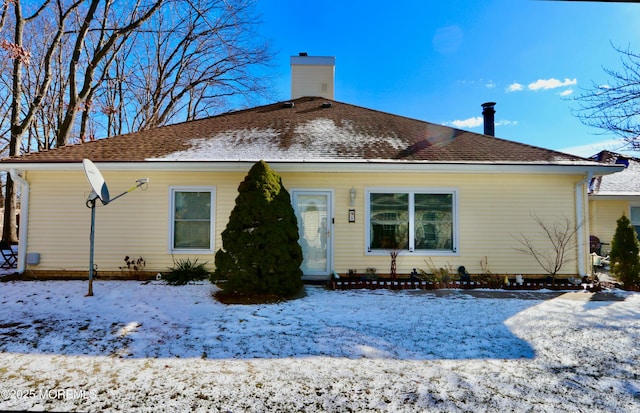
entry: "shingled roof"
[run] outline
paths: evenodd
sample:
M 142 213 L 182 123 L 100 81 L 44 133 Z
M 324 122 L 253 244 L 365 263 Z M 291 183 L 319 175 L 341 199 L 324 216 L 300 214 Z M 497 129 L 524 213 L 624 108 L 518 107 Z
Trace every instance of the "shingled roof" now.
M 621 172 L 610 175 L 594 177 L 591 181 L 589 189 L 591 195 L 602 196 L 640 196 L 640 159 L 633 157 L 605 150 L 600 152 L 591 158 L 605 164 L 625 166 Z
M 399 162 L 519 164 L 564 165 L 568 164 L 595 165 L 595 161 L 546 149 L 404 117 L 317 97 L 305 97 L 286 102 L 281 102 L 206 118 L 44 151 L 4 160 L 0 163 L 74 163 L 90 157 L 94 162 L 197 161 L 311 161 L 336 162 L 381 160 Z

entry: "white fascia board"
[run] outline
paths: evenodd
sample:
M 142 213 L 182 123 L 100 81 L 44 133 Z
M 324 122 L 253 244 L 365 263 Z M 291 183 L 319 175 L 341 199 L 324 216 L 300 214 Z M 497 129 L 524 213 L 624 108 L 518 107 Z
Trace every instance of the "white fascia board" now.
M 590 194 L 587 196 L 592 200 L 601 200 L 622 201 L 636 201 L 640 200 L 640 193 L 634 192 L 621 192 L 619 193 L 610 192 L 606 193 Z
M 591 173 L 595 176 L 606 175 L 621 171 L 625 168 L 619 165 L 585 164 L 520 164 L 474 163 L 403 162 L 379 160 L 363 161 L 359 160 L 339 161 L 288 161 L 272 160 L 267 162 L 275 170 L 285 172 L 353 172 L 385 173 L 420 172 L 445 173 L 484 173 L 559 174 L 584 175 Z M 256 161 L 252 160 L 240 160 L 236 161 L 154 161 L 134 162 L 95 162 L 100 170 L 137 171 L 206 171 L 210 172 L 239 171 L 248 171 Z M 46 163 L 33 163 L 17 162 L 0 164 L 0 170 L 16 169 L 22 171 L 67 171 L 82 170 L 82 162 L 64 163 L 60 162 Z

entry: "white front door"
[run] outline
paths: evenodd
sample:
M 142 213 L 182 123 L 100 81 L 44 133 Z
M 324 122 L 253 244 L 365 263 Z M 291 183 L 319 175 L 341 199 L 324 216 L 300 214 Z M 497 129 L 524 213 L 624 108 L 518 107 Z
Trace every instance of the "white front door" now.
M 333 253 L 332 244 L 333 239 L 332 235 L 333 231 L 332 196 L 331 191 L 315 190 L 292 190 L 292 201 L 298 222 L 299 234 L 299 242 L 302 248 L 303 256 L 302 268 L 305 279 L 314 280 L 327 279 L 331 273 Z

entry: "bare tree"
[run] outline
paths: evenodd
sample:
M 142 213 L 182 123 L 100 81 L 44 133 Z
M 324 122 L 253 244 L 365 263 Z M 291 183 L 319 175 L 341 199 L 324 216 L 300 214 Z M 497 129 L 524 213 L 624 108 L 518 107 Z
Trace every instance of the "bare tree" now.
M 532 213 L 531 216 L 539 228 L 543 233 L 546 245 L 541 246 L 534 242 L 530 235 L 521 234 L 515 238 L 521 245 L 513 248 L 522 253 L 532 256 L 545 272 L 553 277 L 561 270 L 564 265 L 574 260 L 569 256 L 570 252 L 575 250 L 577 243 L 577 235 L 582 224 L 575 225 L 569 218 L 564 217 L 558 221 L 549 223 Z
M 612 133 L 620 137 L 635 150 L 640 150 L 640 54 L 635 53 L 628 49 L 613 48 L 621 54 L 622 69 L 618 70 L 604 68 L 605 73 L 611 78 L 607 84 L 599 84 L 593 83 L 592 87 L 575 98 L 581 107 L 573 112 L 583 124 L 601 129 L 605 133 Z
M 31 52 L 24 47 L 24 37 L 25 25 L 37 18 L 49 3 L 47 0 L 30 15 L 24 16 L 21 3 L 17 1 L 5 3 L 7 14 L 3 14 L 3 30 L 6 22 L 5 18 L 8 14 L 8 6 L 13 6 L 13 31 L 12 42 L 5 39 L 0 40 L 0 46 L 8 55 L 12 61 L 10 91 L 11 95 L 10 102 L 10 125 L 9 156 L 19 156 L 22 140 L 26 130 L 30 127 L 37 109 L 39 109 L 42 98 L 50 82 L 49 72 L 45 70 L 41 87 L 27 106 L 23 101 L 23 85 L 22 78 L 24 66 L 29 66 L 31 59 Z M 17 235 L 15 219 L 16 195 L 12 177 L 7 174 L 5 186 L 5 209 L 2 239 L 11 242 L 17 240 Z M 60 42 L 62 26 L 61 27 L 52 43 Z
M 91 106 L 91 97 L 96 86 L 96 72 L 100 64 L 111 52 L 117 45 L 118 40 L 127 36 L 152 16 L 161 6 L 163 0 L 157 0 L 147 7 L 140 7 L 140 0 L 135 3 L 124 24 L 112 26 L 113 20 L 111 12 L 113 0 L 104 2 L 102 10 L 97 10 L 102 0 L 92 0 L 84 16 L 76 36 L 68 71 L 69 77 L 67 92 L 68 102 L 64 117 L 57 134 L 57 146 L 65 146 L 69 141 L 76 118 L 79 112 L 88 110 Z M 93 26 L 97 26 L 95 30 L 98 34 L 93 42 L 87 35 Z M 84 51 L 86 55 L 85 60 L 80 60 Z M 101 11 L 102 15 L 98 15 Z
M 0 139 L 6 143 L 6 155 L 18 156 L 26 152 L 44 150 L 114 134 L 133 132 L 179 120 L 192 119 L 219 111 L 224 97 L 263 91 L 261 77 L 252 72 L 253 68 L 265 64 L 270 57 L 265 44 L 256 40 L 253 29 L 258 23 L 253 17 L 252 0 L 137 0 L 130 2 L 115 0 L 42 0 L 38 2 L 4 1 L 0 13 L 0 52 L 10 59 L 0 59 L 0 114 L 8 114 L 0 122 Z M 15 191 L 11 177 L 6 177 L 3 240 L 17 241 L 15 222 Z
M 270 57 L 267 44 L 257 43 L 252 28 L 259 23 L 251 13 L 251 3 L 243 0 L 192 0 L 187 2 L 173 2 L 161 13 L 155 14 L 135 35 L 135 40 L 124 44 L 105 78 L 111 87 L 103 87 L 97 94 L 96 103 L 105 120 L 106 128 L 117 133 L 147 129 L 172 122 L 189 120 L 211 115 L 218 112 L 226 106 L 225 98 L 232 96 L 265 95 L 264 79 L 252 73 L 252 69 L 266 62 Z

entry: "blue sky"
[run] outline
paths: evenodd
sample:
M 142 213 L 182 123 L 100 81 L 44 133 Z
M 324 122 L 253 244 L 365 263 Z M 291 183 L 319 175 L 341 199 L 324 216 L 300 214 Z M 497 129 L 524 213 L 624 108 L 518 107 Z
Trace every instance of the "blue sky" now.
M 290 98 L 290 76 L 289 57 L 303 51 L 312 56 L 332 56 L 336 57 L 335 100 L 387 112 L 482 133 L 481 104 L 488 101 L 496 102 L 496 136 L 533 145 L 589 156 L 604 148 L 614 150 L 621 146 L 620 141 L 610 142 L 614 136 L 584 125 L 571 113 L 578 105 L 570 100 L 594 84 L 606 84 L 609 79 L 602 68 L 620 68 L 620 57 L 611 44 L 640 52 L 640 4 L 572 1 L 510 0 L 417 0 L 392 2 L 377 0 L 335 0 L 313 1 L 287 0 L 258 0 L 257 5 L 261 18 L 261 34 L 269 40 L 275 53 L 273 99 L 277 101 Z

